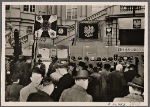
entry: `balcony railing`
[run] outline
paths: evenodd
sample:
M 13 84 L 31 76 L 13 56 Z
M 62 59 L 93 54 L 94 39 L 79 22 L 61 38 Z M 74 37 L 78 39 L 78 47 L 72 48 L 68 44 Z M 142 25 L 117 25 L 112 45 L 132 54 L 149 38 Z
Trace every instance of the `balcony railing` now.
M 132 10 L 138 11 L 145 10 L 145 6 L 141 6 L 137 5 L 133 6 L 129 5 L 120 5 L 120 12 L 121 12 L 134 11 Z

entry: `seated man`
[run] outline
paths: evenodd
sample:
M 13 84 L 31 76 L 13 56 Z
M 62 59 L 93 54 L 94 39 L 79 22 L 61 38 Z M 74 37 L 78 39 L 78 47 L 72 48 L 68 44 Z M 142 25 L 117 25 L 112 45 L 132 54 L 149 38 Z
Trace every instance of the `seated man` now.
M 75 85 L 70 88 L 63 91 L 59 100 L 61 102 L 92 102 L 93 100 L 92 96 L 87 93 L 86 90 L 88 86 L 88 82 L 90 82 L 87 80 L 91 79 L 89 76 L 89 75 L 88 71 L 84 70 L 80 70 L 82 71 L 78 72 L 77 76 L 73 77 L 75 78 Z
M 31 93 L 28 98 L 27 101 L 30 102 L 39 102 L 37 101 L 42 102 L 48 101 L 46 102 L 52 102 L 53 100 L 50 96 L 54 89 L 54 85 L 50 78 L 45 78 L 43 82 L 43 88 L 37 92 L 35 93 Z
M 42 72 L 39 68 L 35 67 L 37 68 L 33 68 L 31 78 L 30 76 L 31 82 L 31 83 L 23 88 L 21 89 L 20 94 L 20 101 L 22 102 L 26 102 L 27 99 L 30 94 L 38 91 L 40 87 L 40 84 L 43 78 L 42 76 Z

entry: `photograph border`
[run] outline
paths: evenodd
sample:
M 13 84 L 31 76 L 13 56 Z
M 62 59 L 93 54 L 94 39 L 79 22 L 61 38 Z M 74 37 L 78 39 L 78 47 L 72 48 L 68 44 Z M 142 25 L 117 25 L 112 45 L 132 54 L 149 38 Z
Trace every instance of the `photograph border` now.
M 148 30 L 148 2 L 112 2 L 99 2 L 99 4 L 96 2 L 82 2 L 84 4 L 81 4 L 81 2 L 42 2 L 43 3 L 36 1 L 38 2 L 2 2 L 2 46 L 1 59 L 1 105 L 4 106 L 37 106 L 35 105 L 42 106 L 148 106 L 148 58 L 149 60 L 148 53 Z M 45 102 L 44 103 L 40 102 L 36 102 L 36 104 L 32 102 L 5 102 L 5 80 L 5 64 L 2 63 L 3 62 L 5 62 L 5 26 L 5 5 L 23 5 L 27 4 L 44 5 L 48 5 L 48 3 L 51 5 L 122 5 L 120 4 L 126 5 L 130 4 L 135 5 L 139 4 L 141 5 L 145 5 L 145 28 L 145 32 L 144 57 L 144 102 L 82 102 L 82 105 L 81 102 Z

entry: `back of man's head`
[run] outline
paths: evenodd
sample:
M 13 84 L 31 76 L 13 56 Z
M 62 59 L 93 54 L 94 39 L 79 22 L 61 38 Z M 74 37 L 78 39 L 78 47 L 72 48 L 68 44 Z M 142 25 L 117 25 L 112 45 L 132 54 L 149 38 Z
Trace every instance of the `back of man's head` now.
M 87 89 L 88 85 L 88 79 L 75 79 L 75 84 L 77 84 L 79 86 L 84 87 L 82 88 Z
M 18 73 L 14 74 L 13 74 L 11 78 L 13 83 L 19 83 L 20 78 L 20 74 L 16 74 Z
M 93 64 L 89 64 L 89 68 L 93 68 Z
M 45 87 L 51 84 L 53 84 L 53 82 L 51 78 L 52 77 L 45 77 L 43 80 L 43 87 Z
M 54 85 L 52 79 L 48 77 L 46 77 L 43 81 L 43 86 L 42 91 L 46 92 L 47 94 L 51 95 L 51 93 L 52 93 L 54 89 Z
M 118 64 L 116 67 L 116 71 L 122 71 L 123 67 L 121 64 Z
M 104 69 L 108 70 L 106 71 L 110 70 L 111 67 L 110 64 L 104 64 Z

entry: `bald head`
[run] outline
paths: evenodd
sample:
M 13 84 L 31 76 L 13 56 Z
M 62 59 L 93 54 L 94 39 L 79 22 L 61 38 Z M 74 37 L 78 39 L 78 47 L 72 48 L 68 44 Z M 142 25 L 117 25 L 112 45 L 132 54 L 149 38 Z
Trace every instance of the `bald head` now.
M 116 67 L 116 71 L 122 71 L 123 67 L 121 64 L 118 64 Z

